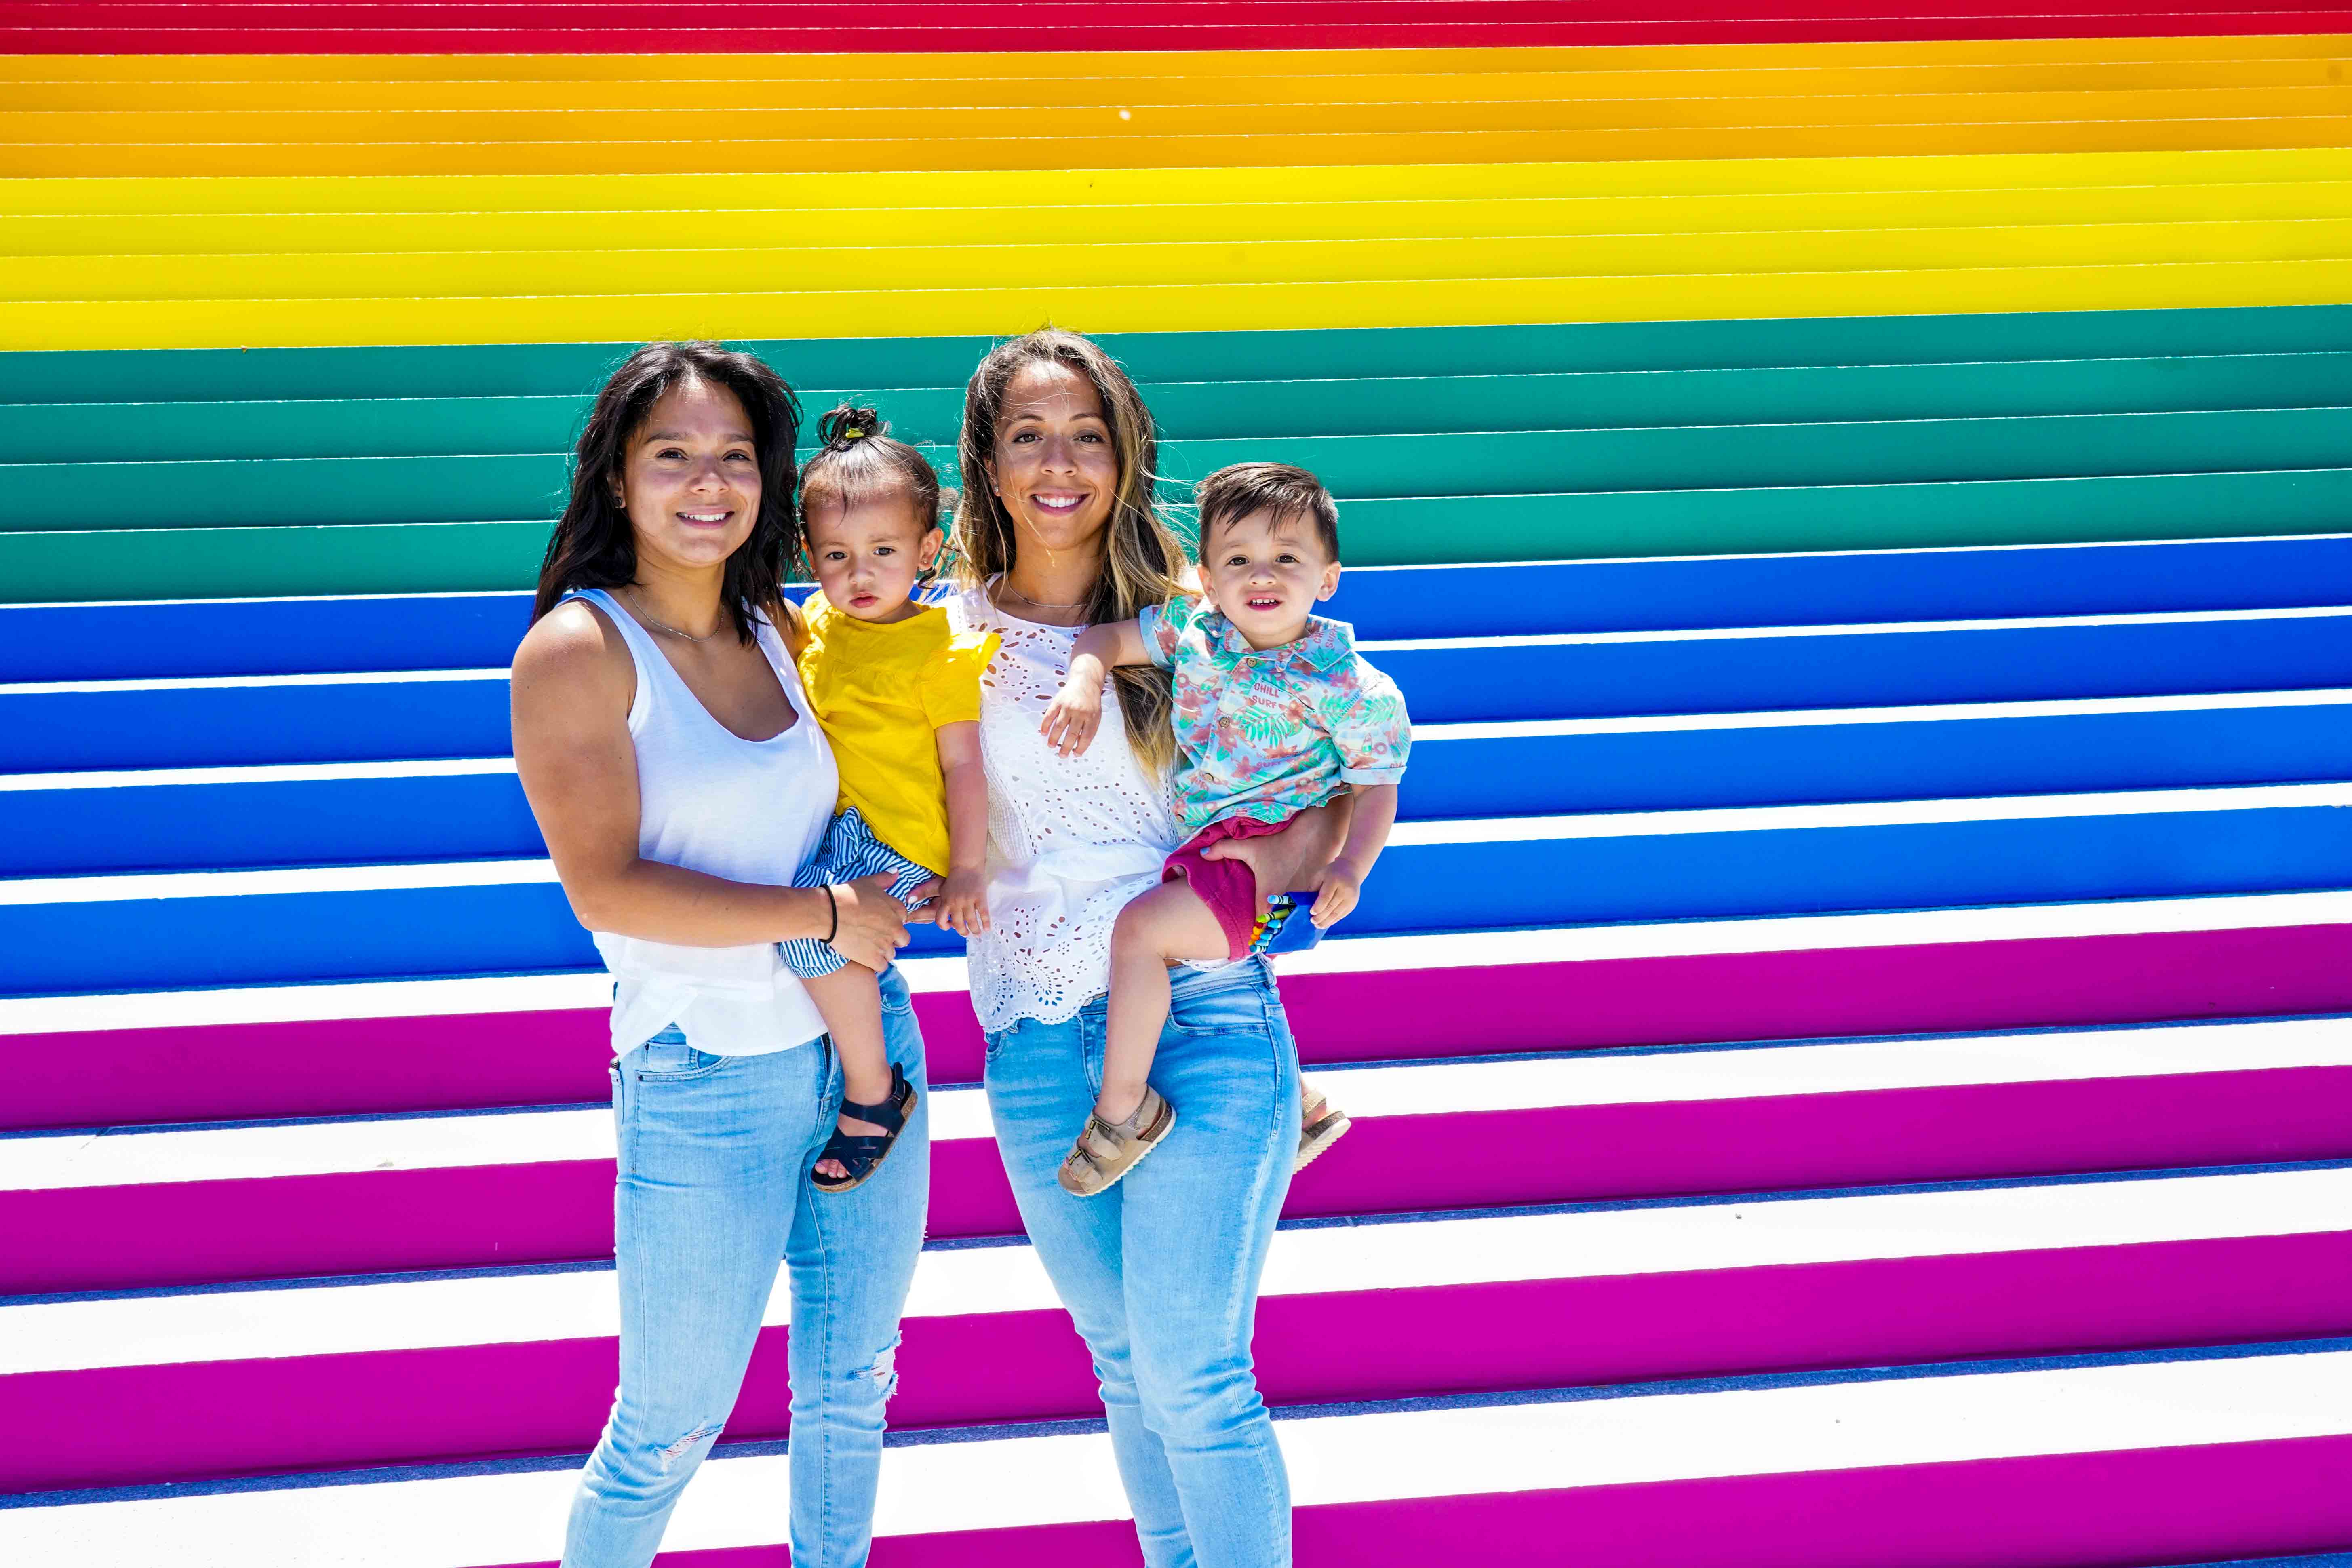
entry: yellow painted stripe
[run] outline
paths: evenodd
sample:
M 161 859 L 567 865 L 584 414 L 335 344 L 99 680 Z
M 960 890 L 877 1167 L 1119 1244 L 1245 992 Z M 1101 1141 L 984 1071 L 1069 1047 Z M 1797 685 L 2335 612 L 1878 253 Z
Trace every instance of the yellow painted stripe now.
M 1927 229 L 2073 224 L 2218 222 L 2352 216 L 2352 153 L 2342 153 L 2341 179 L 2208 184 L 2147 184 L 1546 199 L 1274 200 L 1245 187 L 1226 202 L 1111 204 L 1072 201 L 998 206 L 927 205 L 816 209 L 807 206 L 447 213 L 108 215 L 14 216 L 0 235 L 0 257 L 143 257 L 159 277 L 171 273 L 176 257 L 270 257 L 280 268 L 303 268 L 306 258 L 345 252 L 522 252 L 690 247 L 779 250 L 808 241 L 813 211 L 824 211 L 827 237 L 873 247 L 934 243 L 946 237 L 1007 237 L 1027 231 L 1085 234 L 1087 242 L 1426 239 L 1502 234 L 1531 237 L 1659 234 L 1690 237 L 1769 230 Z
M 1328 75 L 1656 71 L 1666 72 L 1932 67 L 1955 64 L 2036 65 L 2089 62 L 2191 63 L 2326 58 L 2346 54 L 2352 34 L 2293 35 L 1426 49 L 1140 51 L 1056 53 L 1051 72 L 1040 72 L 1035 55 L 1017 53 L 357 55 L 0 55 L 0 83 L 135 84 L 220 81 L 467 82 L 488 79 L 607 82 L 665 79 L 712 82 L 792 80 L 823 83 L 916 79 L 1036 81 L 1040 79 L 1163 78 L 1194 81 Z
M 848 290 L 879 279 L 909 290 L 983 288 L 998 283 L 1085 289 L 1148 284 L 1454 281 L 1483 288 L 1487 280 L 1568 276 L 1704 275 L 1734 272 L 1816 272 L 2227 261 L 2314 260 L 2352 257 L 2352 216 L 2264 221 L 2017 225 L 1958 228 L 1759 231 L 1697 237 L 1672 234 L 1522 237 L 1507 236 L 1427 238 L 957 244 L 489 252 L 392 252 L 291 256 L 45 257 L 0 258 L 0 299 L 10 300 L 199 300 L 293 298 L 366 300 L 404 291 L 425 296 L 761 292 L 787 282 L 797 291 Z
M 2220 307 L 2326 303 L 2352 298 L 2352 260 L 2332 259 L 1858 271 L 1457 279 L 1051 288 L 1008 280 L 998 287 L 723 294 L 157 301 L 0 302 L 0 350 L 613 341 L 672 336 L 821 337 L 871 334 L 881 322 L 899 334 L 1008 333 L 1050 320 L 1095 332 L 1502 324 L 1556 321 Z
M 660 210 L 681 205 L 697 211 L 1095 205 L 1176 205 L 1202 203 L 1652 198 L 1919 191 L 2057 190 L 2093 185 L 2161 187 L 2352 179 L 2352 150 L 2327 148 L 2154 153 L 1994 155 L 1349 167 L 1113 169 L 1032 174 L 780 173 L 688 183 L 673 176 L 257 177 L 0 181 L 0 215 L 444 214 L 535 215 Z

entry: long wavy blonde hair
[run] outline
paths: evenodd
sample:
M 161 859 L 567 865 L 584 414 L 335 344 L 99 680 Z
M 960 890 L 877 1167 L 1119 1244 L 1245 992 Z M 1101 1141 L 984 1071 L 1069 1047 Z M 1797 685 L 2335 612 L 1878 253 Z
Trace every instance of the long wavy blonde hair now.
M 1048 326 L 998 345 L 983 359 L 968 384 L 959 451 L 961 488 L 953 527 L 957 577 L 966 586 L 982 589 L 1015 564 L 1019 534 L 991 483 L 987 465 L 993 456 L 999 418 L 1007 386 L 1024 367 L 1040 362 L 1067 366 L 1092 384 L 1108 422 L 1118 478 L 1105 539 L 1104 565 L 1085 606 L 1088 625 L 1127 619 L 1184 591 L 1185 551 L 1155 503 L 1157 426 L 1129 374 L 1100 346 L 1081 334 Z M 1154 666 L 1118 668 L 1114 677 L 1130 746 L 1147 765 L 1165 771 L 1175 758 L 1170 676 Z

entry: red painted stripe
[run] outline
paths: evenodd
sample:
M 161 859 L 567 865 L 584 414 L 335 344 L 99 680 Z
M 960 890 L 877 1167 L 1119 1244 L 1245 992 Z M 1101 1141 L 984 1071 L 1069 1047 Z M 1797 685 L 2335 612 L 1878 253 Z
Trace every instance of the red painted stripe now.
M 2352 1068 L 2291 1069 L 1369 1119 L 1295 1183 L 1285 1214 L 1297 1217 L 2105 1171 L 2352 1158 Z M 173 1284 L 571 1261 L 611 1257 L 613 1170 L 608 1161 L 0 1193 L 1 1294 L 112 1289 Z M 992 1142 L 962 1140 L 935 1145 L 928 1232 L 936 1238 L 1017 1234 L 1022 1228 Z M 1518 1150 L 1508 1162 L 1462 1161 L 1465 1147 Z
M 894 9 L 885 20 L 812 19 L 807 9 L 782 5 L 403 4 L 318 5 L 222 3 L 191 5 L 13 0 L 0 5 L 0 49 L 22 52 L 785 52 L 1517 47 L 1669 43 L 2323 33 L 2352 26 L 2352 10 L 2285 6 L 2261 0 L 2209 0 L 2177 7 L 2085 0 L 2028 9 L 2011 0 L 1948 0 L 1913 15 L 1891 15 L 1872 0 L 1732 0 L 1666 10 L 1628 0 L 1606 4 L 1534 0 L 1158 0 L 1133 4 L 931 4 Z
M 1256 1343 L 1262 1389 L 1277 1405 L 1643 1381 L 1752 1372 L 2332 1335 L 2352 1330 L 2352 1232 L 1267 1298 L 1260 1303 Z M 604 1339 L 26 1374 L 0 1379 L 0 1402 L 44 1439 L 0 1453 L 0 1490 L 26 1490 L 539 1452 L 585 1451 L 607 1415 L 617 1362 L 614 1341 Z M 1064 1312 L 1052 1310 L 908 1321 L 890 1419 L 903 1428 L 1097 1415 L 1100 1404 L 1087 1359 Z M 764 1330 L 727 1431 L 736 1440 L 784 1436 L 790 1425 L 784 1328 Z
M 1633 1045 L 1874 1035 L 2352 1011 L 2352 924 L 2237 930 L 1286 977 L 1281 984 L 1307 1062 L 1399 1059 Z M 0 1128 L 70 1127 L 601 1101 L 609 1094 L 605 1014 L 585 1011 L 94 1031 L 10 1040 L 15 1076 Z M 964 995 L 941 993 L 917 997 L 937 1082 L 967 1082 L 978 1078 L 982 1040 Z

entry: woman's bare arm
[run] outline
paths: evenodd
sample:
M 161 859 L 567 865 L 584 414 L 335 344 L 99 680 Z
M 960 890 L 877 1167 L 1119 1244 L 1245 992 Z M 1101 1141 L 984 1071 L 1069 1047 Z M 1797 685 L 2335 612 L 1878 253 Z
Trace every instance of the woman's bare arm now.
M 683 946 L 722 947 L 824 935 L 835 919 L 825 891 L 740 883 L 639 858 L 636 759 L 625 720 L 634 691 L 634 666 L 618 633 L 592 607 L 576 603 L 558 607 L 531 629 L 516 655 L 512 683 L 512 719 L 518 773 L 575 917 L 590 929 Z M 889 879 L 877 876 L 834 889 L 840 914 L 833 943 L 845 956 L 878 971 L 906 940 L 905 908 L 884 891 Z
M 1313 889 L 1347 839 L 1355 807 L 1354 795 L 1345 792 L 1322 805 L 1301 812 L 1278 833 L 1247 839 L 1224 839 L 1212 845 L 1203 853 L 1208 859 L 1242 859 L 1251 866 L 1256 880 L 1256 919 L 1267 919 L 1267 899 L 1273 893 Z

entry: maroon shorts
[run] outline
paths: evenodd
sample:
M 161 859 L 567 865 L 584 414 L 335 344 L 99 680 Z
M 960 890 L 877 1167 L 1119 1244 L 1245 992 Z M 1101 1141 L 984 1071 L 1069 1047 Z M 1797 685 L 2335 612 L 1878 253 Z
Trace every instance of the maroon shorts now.
M 1228 958 L 1237 961 L 1247 954 L 1257 928 L 1255 872 L 1245 860 L 1206 858 L 1201 851 L 1221 840 L 1255 837 L 1281 831 L 1288 823 L 1269 823 L 1245 816 L 1233 816 L 1215 822 L 1181 846 L 1165 862 L 1162 880 L 1182 879 L 1215 915 L 1228 940 Z

